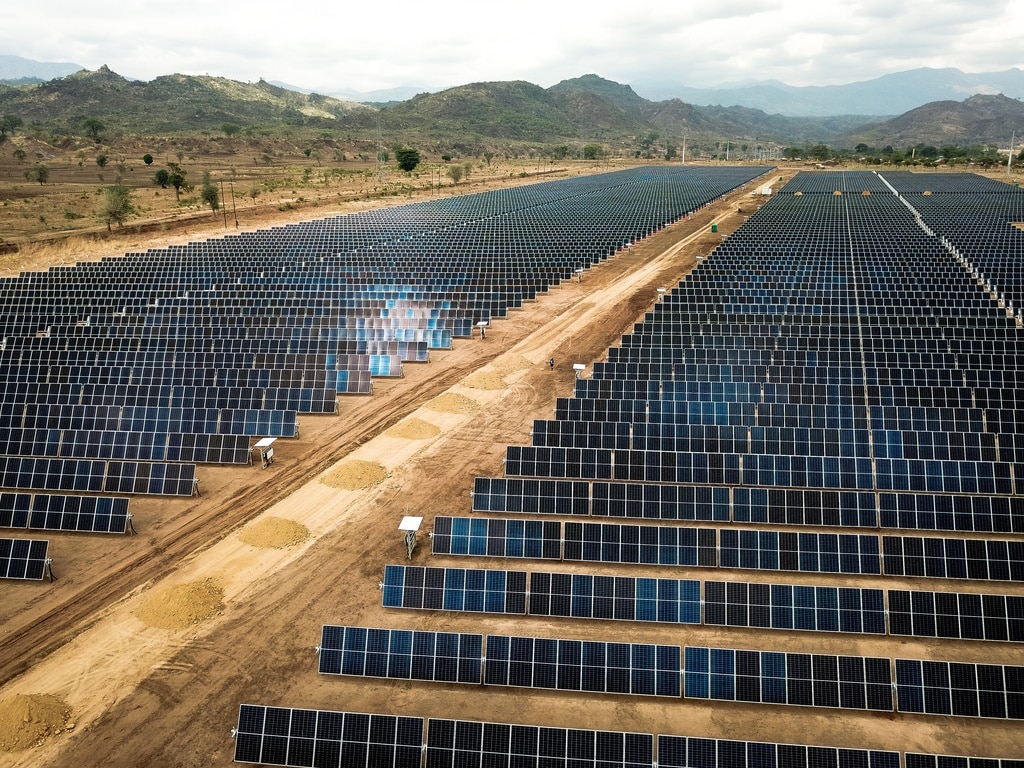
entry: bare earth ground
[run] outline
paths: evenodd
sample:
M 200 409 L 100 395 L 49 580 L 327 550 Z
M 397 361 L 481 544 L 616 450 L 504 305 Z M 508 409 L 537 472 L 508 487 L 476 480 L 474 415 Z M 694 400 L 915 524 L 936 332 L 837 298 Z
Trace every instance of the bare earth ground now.
M 556 397 L 572 395 L 572 363 L 597 361 L 654 304 L 657 287 L 671 287 L 722 239 L 708 232 L 713 221 L 726 235 L 743 221 L 736 208 L 751 206 L 748 189 L 650 238 L 495 323 L 487 339 L 458 340 L 451 351 L 433 353 L 430 364 L 406 366 L 405 379 L 376 381 L 373 397 L 342 397 L 339 417 L 302 417 L 300 439 L 279 442 L 272 467 L 199 467 L 202 496 L 186 500 L 132 499 L 137 537 L 58 535 L 50 536 L 56 582 L 0 584 L 0 728 L 12 722 L 18 733 L 0 735 L 0 766 L 228 766 L 234 753 L 230 732 L 242 703 L 387 713 L 999 757 L 1024 754 L 1019 723 L 949 718 L 532 691 L 317 675 L 315 648 L 325 623 L 908 657 L 1024 664 L 1020 649 L 1007 644 L 944 642 L 698 627 L 384 610 L 378 585 L 386 564 L 407 562 L 398 522 L 407 513 L 426 517 L 413 564 L 572 571 L 576 564 L 433 557 L 426 536 L 435 514 L 469 514 L 474 476 L 501 476 L 505 445 L 528 443 L 533 418 L 550 418 Z M 744 572 L 741 579 L 816 583 L 799 575 Z M 590 565 L 578 570 L 656 575 L 657 569 Z M 728 578 L 727 571 L 672 569 L 679 578 Z M 912 589 L 949 589 L 948 585 L 917 579 Z M 879 586 L 877 579 L 852 579 L 848 583 Z M 973 591 L 1005 591 L 972 584 Z

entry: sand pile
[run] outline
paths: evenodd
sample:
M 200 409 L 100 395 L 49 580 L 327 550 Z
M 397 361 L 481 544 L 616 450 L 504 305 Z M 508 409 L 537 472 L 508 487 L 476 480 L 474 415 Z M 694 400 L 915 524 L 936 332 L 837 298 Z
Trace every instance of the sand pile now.
M 168 587 L 155 592 L 134 612 L 135 616 L 151 627 L 166 629 L 183 629 L 198 623 L 212 616 L 223 609 L 223 589 L 212 579 L 208 578 L 200 581 Z
M 519 355 L 504 357 L 494 362 L 494 366 L 497 372 L 504 375 L 522 370 L 527 370 L 533 368 L 534 364 L 524 357 Z
M 48 736 L 59 734 L 74 727 L 69 721 L 71 709 L 60 699 L 52 695 L 34 694 L 32 695 L 16 695 L 12 698 L 0 701 L 0 752 L 12 752 L 24 750 L 37 745 Z
M 464 382 L 466 386 L 476 389 L 485 390 L 498 390 L 503 389 L 507 386 L 502 376 L 496 373 L 488 372 L 479 372 L 467 378 Z
M 304 541 L 310 533 L 306 527 L 294 521 L 276 517 L 267 517 L 257 521 L 243 529 L 239 534 L 239 538 L 242 542 L 252 546 L 267 549 L 278 549 L 288 547 Z
M 387 470 L 378 463 L 359 460 L 350 460 L 343 463 L 323 476 L 320 481 L 332 487 L 348 490 L 358 490 L 368 488 L 384 481 L 388 475 Z
M 387 430 L 384 434 L 388 436 L 414 440 L 419 439 L 427 439 L 435 436 L 440 433 L 440 429 L 435 425 L 421 419 L 415 418 L 410 418 L 402 421 Z
M 455 393 L 445 393 L 428 402 L 425 407 L 431 410 L 441 412 L 461 414 L 471 414 L 476 412 L 478 408 L 477 403 L 471 399 L 463 395 Z

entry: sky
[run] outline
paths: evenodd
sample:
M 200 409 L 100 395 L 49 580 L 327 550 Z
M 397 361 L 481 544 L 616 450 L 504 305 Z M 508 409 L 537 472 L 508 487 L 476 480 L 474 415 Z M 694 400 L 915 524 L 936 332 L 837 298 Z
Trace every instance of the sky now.
M 366 92 L 402 86 L 433 90 L 480 81 L 525 80 L 544 87 L 589 73 L 625 84 L 648 82 L 703 87 L 753 80 L 776 79 L 793 86 L 842 84 L 921 67 L 954 67 L 966 72 L 999 71 L 1024 65 L 1024 1 L 1015 0 L 759 0 L 590 2 L 525 0 L 496 4 L 458 0 L 333 3 L 311 0 L 294 7 L 289 2 L 182 0 L 41 0 L 10 2 L 0 7 L 0 53 L 49 62 L 72 62 L 92 71 L 103 65 L 126 77 L 144 80 L 171 73 L 221 76 L 245 82 L 266 79 L 328 94 L 344 91 Z

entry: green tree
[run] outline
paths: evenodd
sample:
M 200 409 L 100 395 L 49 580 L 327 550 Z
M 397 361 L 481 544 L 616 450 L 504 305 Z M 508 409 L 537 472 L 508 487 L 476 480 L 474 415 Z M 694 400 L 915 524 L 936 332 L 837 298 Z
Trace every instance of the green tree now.
M 219 210 L 220 204 L 218 187 L 212 180 L 209 172 L 205 172 L 201 189 L 201 198 L 204 203 L 210 206 L 211 210 L 214 214 Z
M 24 174 L 26 180 L 35 181 L 42 185 L 46 183 L 49 177 L 49 169 L 44 163 L 36 163 L 35 165 L 25 171 Z
M 24 162 L 26 155 L 25 151 L 19 147 L 13 151 L 13 157 L 17 160 L 19 164 Z
M 118 183 L 113 185 L 102 188 L 102 200 L 99 213 L 101 219 L 105 221 L 109 232 L 113 223 L 117 224 L 120 229 L 127 219 L 138 212 L 133 202 L 131 189 L 124 184 Z
M 595 142 L 591 142 L 584 145 L 582 149 L 582 156 L 584 160 L 595 160 L 601 158 L 603 155 L 603 148 L 601 144 Z
M 168 163 L 168 174 L 167 183 L 175 189 L 176 199 L 180 200 L 180 193 L 182 189 L 188 190 L 189 186 L 186 180 L 187 172 L 182 169 L 177 163 Z
M 16 130 L 22 126 L 23 122 L 21 118 L 17 116 L 9 114 L 5 114 L 0 119 L 0 135 L 5 137 L 9 134 L 13 136 Z
M 221 125 L 221 130 L 226 136 L 231 137 L 235 136 L 241 131 L 241 127 L 235 124 L 228 122 L 226 122 Z
M 829 159 L 831 155 L 829 148 L 823 144 L 819 144 L 812 147 L 810 151 L 810 155 L 813 159 L 821 161 Z
M 802 153 L 800 147 L 788 147 L 783 150 L 783 157 L 786 159 L 792 160 L 800 157 Z
M 677 155 L 677 148 L 675 145 L 667 143 L 664 156 L 667 161 L 673 160 Z
M 463 169 L 461 165 L 454 165 L 447 168 L 447 175 L 452 179 L 453 183 L 457 186 L 463 175 Z
M 399 168 L 404 171 L 410 172 L 416 168 L 420 162 L 420 153 L 415 149 L 406 146 L 402 146 L 395 149 L 395 155 Z
M 106 128 L 103 122 L 96 118 L 91 117 L 85 119 L 82 124 L 87 136 L 93 138 L 96 143 L 100 143 L 102 135 Z
M 166 169 L 159 169 L 154 176 L 154 182 L 162 188 L 166 189 L 169 183 L 170 175 L 169 171 Z
M 142 158 L 145 165 L 150 166 L 153 162 L 153 156 L 147 152 Z
M 101 169 L 106 167 L 109 159 L 107 155 L 101 154 L 96 157 L 96 163 Z
M 261 194 L 261 188 L 257 185 L 253 185 L 248 192 L 248 196 L 252 199 L 254 207 L 256 202 L 256 198 Z
M 859 154 L 866 154 L 869 150 L 869 146 L 863 143 L 859 143 L 855 146 L 854 151 Z

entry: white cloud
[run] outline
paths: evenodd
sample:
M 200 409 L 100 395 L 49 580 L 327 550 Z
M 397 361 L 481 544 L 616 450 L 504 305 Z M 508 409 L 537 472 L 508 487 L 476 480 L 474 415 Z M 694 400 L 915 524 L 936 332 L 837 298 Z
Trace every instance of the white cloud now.
M 174 72 L 217 75 L 242 80 L 278 80 L 324 92 L 346 89 L 367 90 L 397 86 L 440 87 L 477 81 L 523 79 L 543 86 L 591 72 L 623 83 L 645 78 L 703 87 L 747 79 L 778 79 L 793 85 L 845 83 L 921 66 L 955 67 L 972 72 L 1024 67 L 1024 51 L 1018 36 L 1024 25 L 1024 3 L 999 0 L 773 0 L 727 0 L 670 5 L 643 0 L 630 4 L 556 3 L 527 0 L 494 8 L 462 0 L 345 4 L 314 2 L 296 6 L 259 0 L 230 4 L 180 0 L 172 4 L 103 0 L 84 5 L 66 0 L 42 0 L 32 3 L 8 3 L 0 13 L 0 52 L 46 61 L 73 61 L 93 70 L 104 63 L 123 75 L 145 79 Z M 33 34 L 44 18 L 45 34 Z

